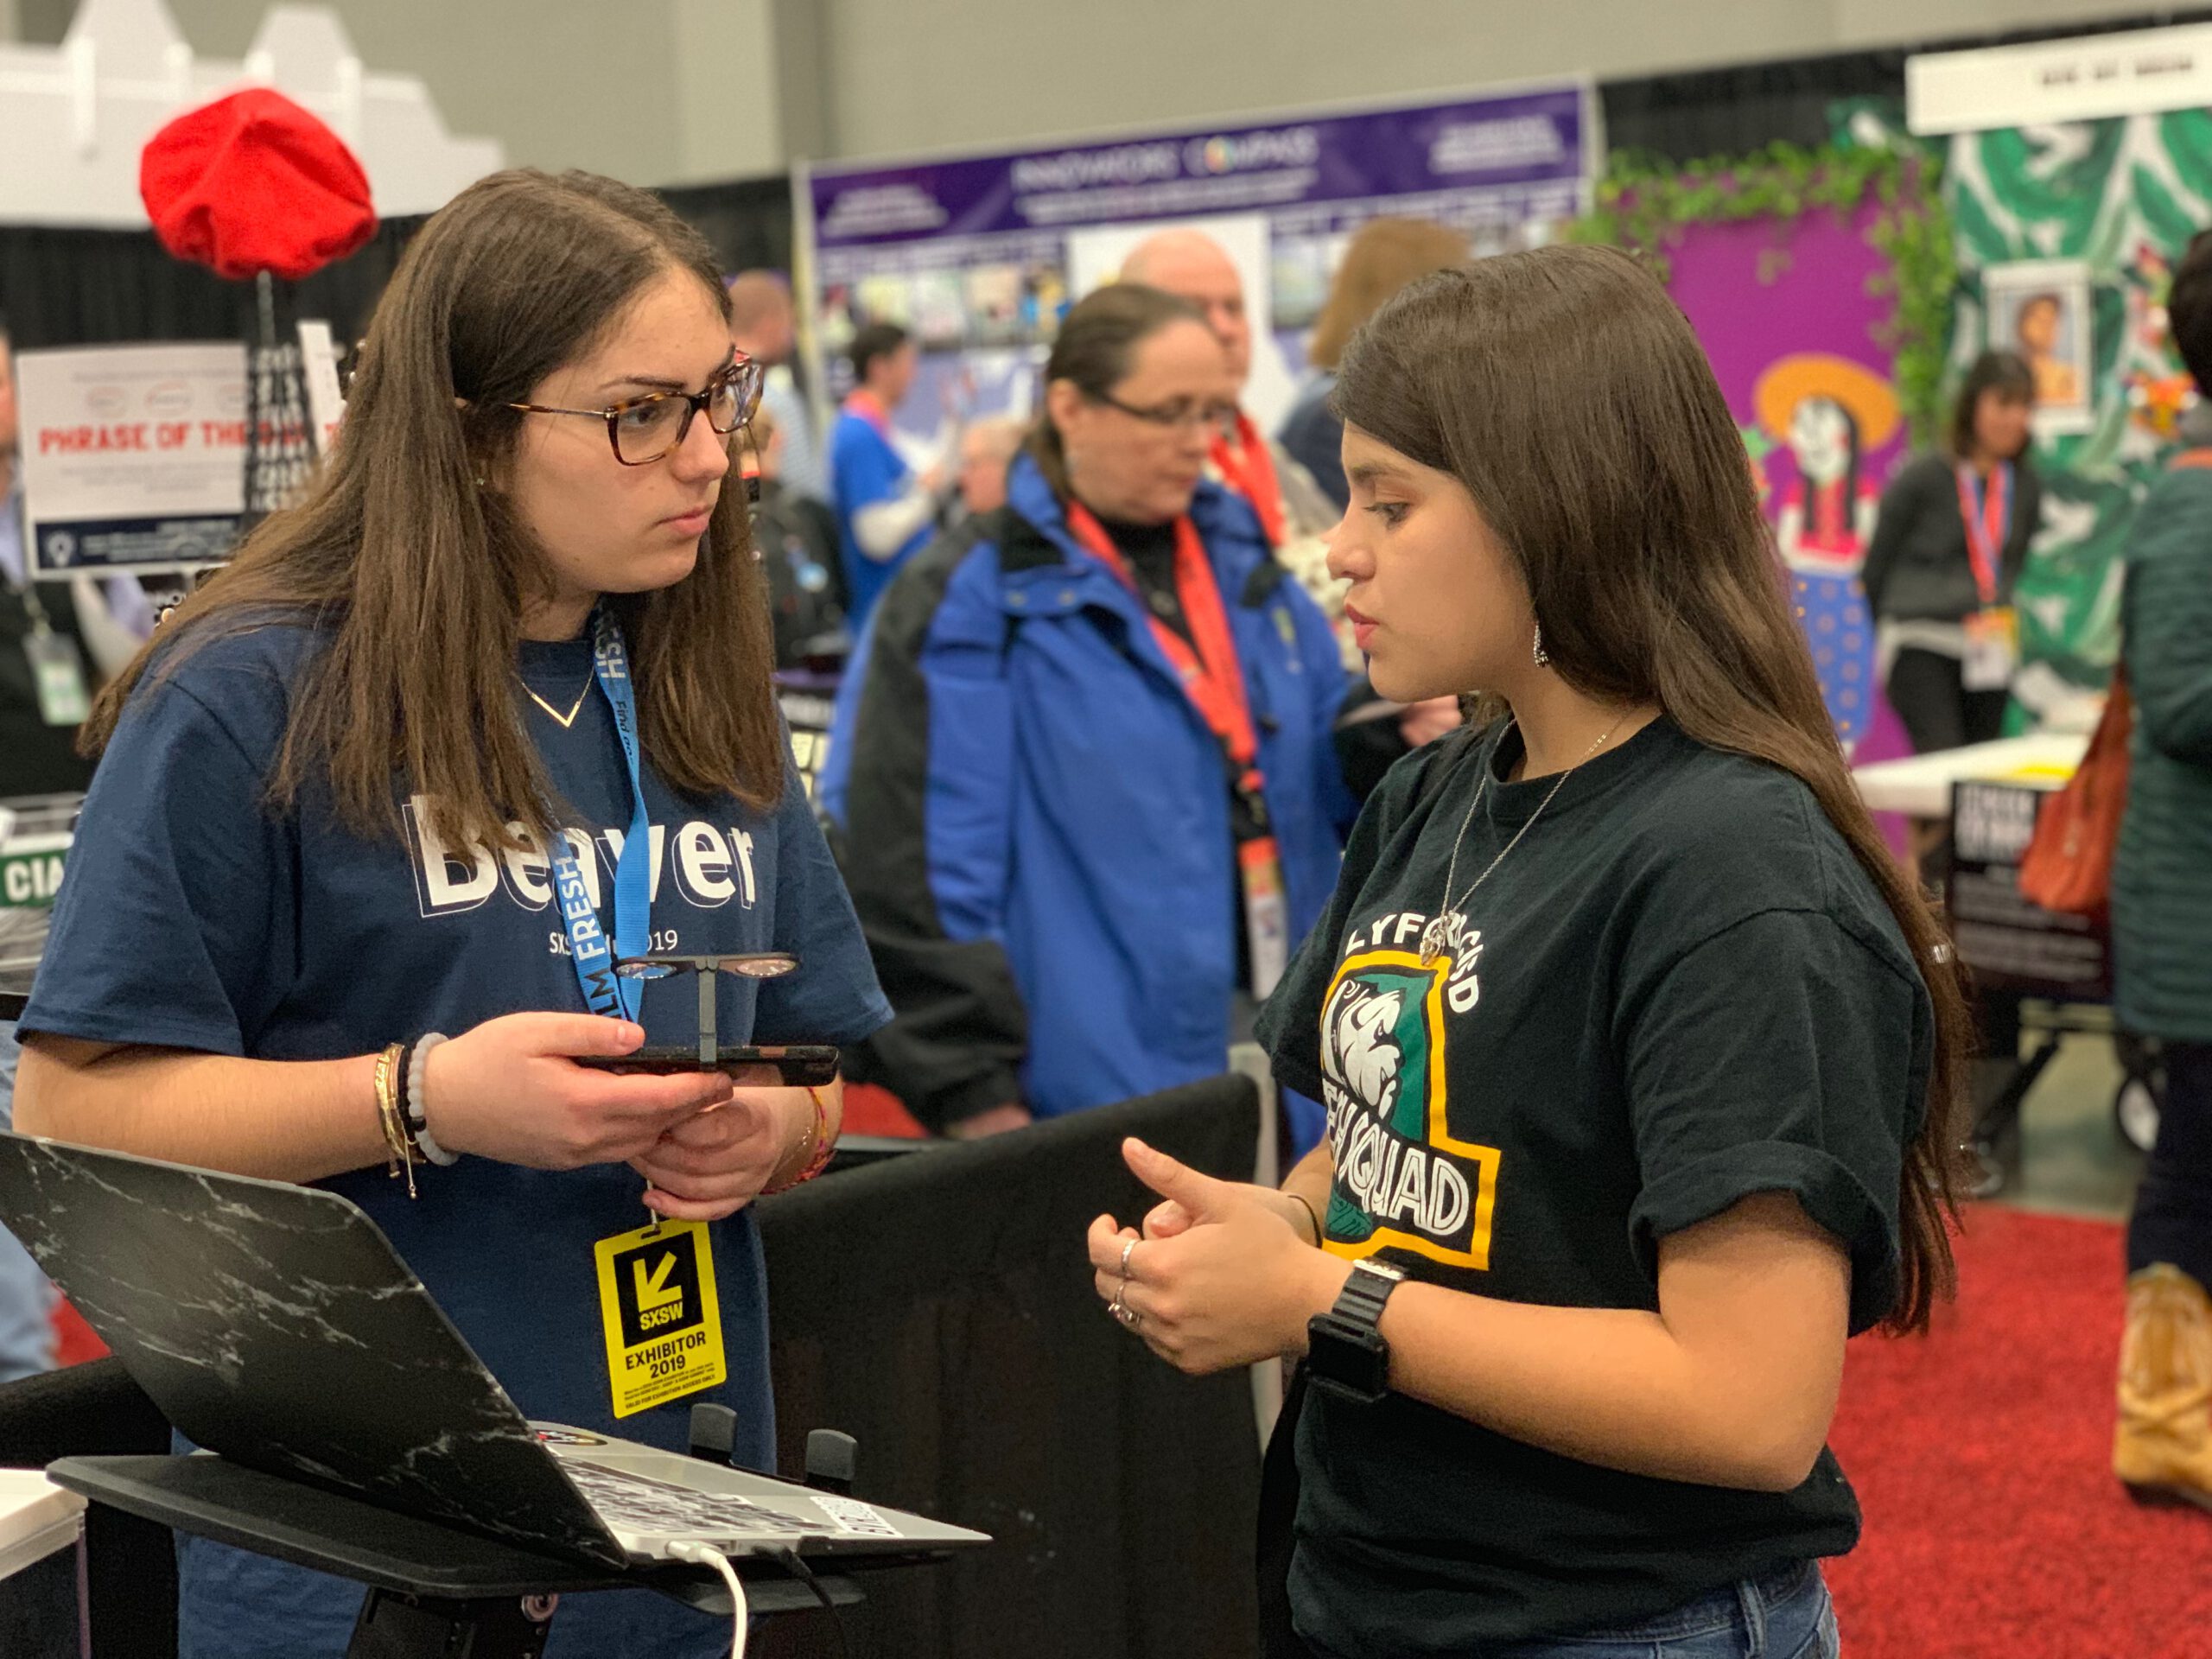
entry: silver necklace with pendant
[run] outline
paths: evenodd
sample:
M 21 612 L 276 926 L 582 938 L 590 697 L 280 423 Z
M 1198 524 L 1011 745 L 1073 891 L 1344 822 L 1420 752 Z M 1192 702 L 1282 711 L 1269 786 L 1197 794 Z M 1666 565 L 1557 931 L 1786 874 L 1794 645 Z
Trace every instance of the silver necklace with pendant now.
M 1561 772 L 1537 807 L 1505 846 L 1474 879 L 1455 903 L 1449 899 L 1459 852 L 1465 834 L 1480 807 L 1491 780 L 1491 768 L 1485 761 L 1477 791 L 1456 836 L 1445 886 L 1446 905 L 1424 929 L 1421 937 L 1421 966 L 1432 968 L 1446 950 L 1452 919 L 1511 852 L 1544 812 L 1573 772 L 1599 751 L 1626 717 L 1625 714 L 1605 731 L 1574 765 Z

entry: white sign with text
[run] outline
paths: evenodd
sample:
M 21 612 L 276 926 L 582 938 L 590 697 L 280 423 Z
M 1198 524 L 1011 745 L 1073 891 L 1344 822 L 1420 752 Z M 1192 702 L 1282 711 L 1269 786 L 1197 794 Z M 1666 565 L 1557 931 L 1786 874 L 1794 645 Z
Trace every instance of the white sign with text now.
M 16 360 L 21 429 L 20 448 L 30 560 L 34 569 L 48 575 L 192 568 L 220 561 L 232 547 L 241 512 L 246 438 L 245 349 L 238 342 L 119 346 L 21 353 Z
M 1908 128 L 1915 135 L 1928 136 L 2056 124 L 2212 105 L 2212 26 L 2197 25 L 2109 34 L 2022 46 L 1911 56 L 1906 65 Z

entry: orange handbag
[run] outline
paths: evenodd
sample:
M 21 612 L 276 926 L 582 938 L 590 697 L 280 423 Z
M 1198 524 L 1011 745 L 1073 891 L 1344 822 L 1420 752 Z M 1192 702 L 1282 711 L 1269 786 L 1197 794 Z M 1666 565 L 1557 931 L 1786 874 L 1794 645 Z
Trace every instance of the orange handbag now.
M 2127 797 L 2133 711 L 2123 662 L 2116 667 L 2105 708 L 2080 770 L 2057 794 L 2042 804 L 2031 842 L 2022 859 L 2017 883 L 2023 896 L 2048 911 L 2098 918 L 2109 908 L 2112 870 Z M 2212 469 L 2212 448 L 2195 448 L 2173 455 L 2167 463 L 2170 470 Z
M 2112 869 L 2127 796 L 2133 708 L 2123 667 L 2116 670 L 2103 711 L 2081 766 L 2065 785 L 2041 804 L 2032 837 L 2020 863 L 2018 881 L 2019 892 L 2032 903 L 2050 911 L 2093 917 L 2101 915 L 2110 904 Z

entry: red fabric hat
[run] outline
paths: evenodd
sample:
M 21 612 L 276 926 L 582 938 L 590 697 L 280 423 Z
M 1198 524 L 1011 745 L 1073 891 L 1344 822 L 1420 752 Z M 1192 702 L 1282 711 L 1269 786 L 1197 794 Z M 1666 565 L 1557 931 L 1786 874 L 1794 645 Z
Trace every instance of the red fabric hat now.
M 249 281 L 264 270 L 295 281 L 355 251 L 372 236 L 377 225 L 366 176 L 355 157 L 321 120 L 281 94 L 258 87 L 241 91 L 175 118 L 149 141 L 142 154 L 140 194 L 162 245 L 179 258 L 206 264 L 225 277 Z

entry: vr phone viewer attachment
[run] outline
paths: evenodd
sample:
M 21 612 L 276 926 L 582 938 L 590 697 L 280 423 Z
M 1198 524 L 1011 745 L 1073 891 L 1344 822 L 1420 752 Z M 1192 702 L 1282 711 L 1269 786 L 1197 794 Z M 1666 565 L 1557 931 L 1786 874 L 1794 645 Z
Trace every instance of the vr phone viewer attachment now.
M 706 954 L 652 953 L 617 960 L 613 971 L 622 977 L 650 981 L 688 971 L 695 976 L 698 992 L 698 1035 L 696 1047 L 649 1046 L 623 1056 L 579 1057 L 576 1063 L 596 1069 L 665 1072 L 715 1070 L 752 1064 L 774 1066 L 787 1086 L 822 1086 L 832 1081 L 837 1071 L 840 1055 L 834 1046 L 791 1046 L 719 1045 L 717 1031 L 717 972 L 757 980 L 779 978 L 798 969 L 798 958 L 785 952 L 731 952 Z

